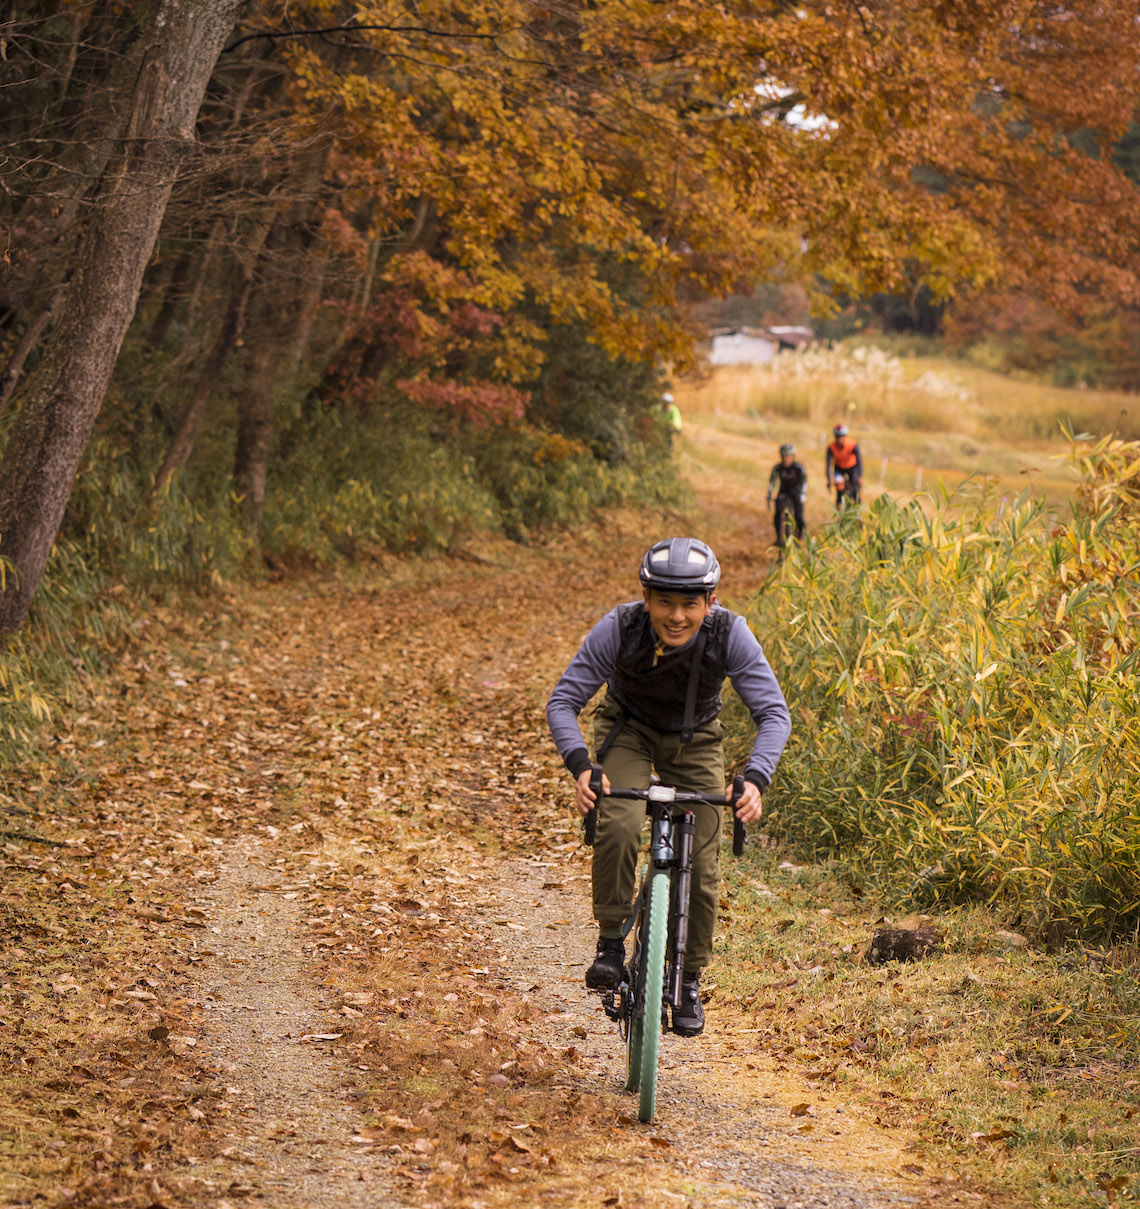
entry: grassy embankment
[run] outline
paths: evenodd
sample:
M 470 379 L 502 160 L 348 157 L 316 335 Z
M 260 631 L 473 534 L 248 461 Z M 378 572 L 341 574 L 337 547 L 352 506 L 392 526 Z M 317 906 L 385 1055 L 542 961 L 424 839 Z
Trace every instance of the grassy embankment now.
M 814 393 L 790 371 L 722 374 L 687 393 L 688 414 L 729 428 L 809 440 L 848 397 L 865 447 L 901 459 L 917 450 L 947 450 L 939 466 L 950 485 L 975 465 L 995 478 L 951 499 L 907 500 L 908 490 L 870 505 L 862 525 L 828 526 L 809 549 L 796 552 L 753 602 L 753 619 L 788 693 L 797 727 L 768 800 L 774 846 L 734 875 L 734 924 L 718 977 L 721 991 L 756 1011 L 759 1041 L 806 1081 L 881 1102 L 883 1126 L 913 1130 L 916 1168 L 940 1170 L 1036 1204 L 1069 1205 L 1134 1197 L 1140 1189 L 1140 1150 L 1134 1118 L 1140 1111 L 1140 837 L 1140 731 L 1134 678 L 1140 617 L 1140 444 L 1083 443 L 1083 463 L 1068 471 L 1068 444 L 1044 435 L 1062 417 L 1080 427 L 1121 408 L 1122 397 L 1018 386 L 1006 395 L 988 377 L 965 369 L 956 387 L 942 366 L 883 367 L 879 383 L 859 387 L 837 357 L 829 379 L 816 362 Z M 914 910 L 926 911 L 944 938 L 938 953 L 914 964 L 875 968 L 863 960 L 870 923 Z M 1019 479 L 1051 499 L 1051 509 L 1011 497 Z M 1020 458 L 1054 466 L 1048 477 L 1011 471 Z M 815 864 L 786 868 L 787 846 Z M 933 406 L 952 386 L 964 393 L 955 405 Z M 745 719 L 735 718 L 735 742 L 744 742 Z M 882 386 L 887 372 L 912 384 Z
M 552 528 L 584 523 L 595 510 L 678 502 L 685 492 L 662 463 L 652 439 L 647 445 L 628 432 L 619 458 L 599 457 L 581 441 L 526 424 L 442 435 L 433 431 L 430 414 L 406 410 L 387 416 L 383 426 L 334 422 L 305 426 L 300 419 L 279 438 L 280 455 L 271 476 L 265 514 L 258 533 L 251 533 L 230 488 L 228 445 L 211 433 L 181 481 L 156 496 L 153 476 L 164 452 L 160 434 L 149 433 L 132 442 L 100 433 L 88 450 L 28 620 L 17 634 L 0 640 L 0 774 L 35 748 L 38 729 L 63 709 L 77 705 L 109 652 L 128 643 L 156 600 L 175 602 L 187 592 L 208 594 L 230 583 L 301 568 L 332 569 L 421 553 L 459 552 L 476 536 L 497 535 L 521 542 Z M 10 572 L 0 554 L 0 577 Z M 0 423 L 0 449 L 7 434 Z

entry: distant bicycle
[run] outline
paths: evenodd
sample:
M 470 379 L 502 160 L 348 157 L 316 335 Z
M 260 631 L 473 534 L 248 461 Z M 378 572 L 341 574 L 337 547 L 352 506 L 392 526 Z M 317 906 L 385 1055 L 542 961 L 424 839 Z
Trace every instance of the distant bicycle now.
M 651 822 L 648 858 L 632 914 L 624 927 L 635 934 L 632 953 L 619 988 L 600 993 L 606 1015 L 617 1023 L 627 1046 L 627 1090 L 639 1093 L 639 1120 L 648 1123 L 655 1117 L 659 1049 L 662 1030 L 667 1027 L 669 1009 L 680 1007 L 685 952 L 688 938 L 689 902 L 695 822 L 691 805 L 725 805 L 724 795 L 692 793 L 657 783 L 646 789 L 611 788 L 607 796 L 646 801 Z M 743 777 L 736 776 L 728 808 L 733 814 L 735 856 L 744 853 L 745 827 L 733 812 L 744 787 Z M 592 845 L 596 834 L 597 807 L 584 816 L 585 843 Z M 590 785 L 598 801 L 603 795 L 602 768 L 595 766 Z
M 781 554 L 788 548 L 796 533 L 796 526 L 794 513 L 790 507 L 786 507 L 779 514 L 779 531 L 778 548 Z M 776 507 L 779 508 L 779 500 Z
M 837 511 L 843 511 L 845 508 L 859 504 L 860 488 L 859 480 L 852 476 L 837 472 L 833 478 L 833 485 L 836 492 L 835 504 Z

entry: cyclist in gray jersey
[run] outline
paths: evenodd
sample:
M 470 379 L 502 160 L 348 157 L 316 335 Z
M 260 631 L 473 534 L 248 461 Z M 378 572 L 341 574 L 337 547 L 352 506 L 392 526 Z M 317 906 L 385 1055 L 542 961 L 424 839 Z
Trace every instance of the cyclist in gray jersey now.
M 583 816 L 597 804 L 598 822 L 592 873 L 594 914 L 600 926 L 596 957 L 586 974 L 587 986 L 598 990 L 618 986 L 625 959 L 623 926 L 631 910 L 644 812 L 643 803 L 595 797 L 590 788 L 591 757 L 576 719 L 603 683 L 608 692 L 594 717 L 594 760 L 602 765 L 606 784 L 645 788 L 654 772 L 665 782 L 696 793 L 726 793 L 721 714 L 721 688 L 727 677 L 757 725 L 757 734 L 744 774 L 746 786 L 735 813 L 746 823 L 761 817 L 762 799 L 790 733 L 790 714 L 774 674 L 745 619 L 715 603 L 721 567 L 710 547 L 695 538 L 672 538 L 657 543 L 645 554 L 640 571 L 643 599 L 618 606 L 595 624 L 555 687 L 547 707 L 548 722 L 559 753 L 576 782 L 576 803 Z M 688 1036 L 699 1034 L 705 1024 L 698 977 L 710 958 L 719 894 L 719 855 L 723 809 L 701 807 L 696 815 L 689 939 L 685 957 L 683 1007 L 674 1012 L 673 1031 Z

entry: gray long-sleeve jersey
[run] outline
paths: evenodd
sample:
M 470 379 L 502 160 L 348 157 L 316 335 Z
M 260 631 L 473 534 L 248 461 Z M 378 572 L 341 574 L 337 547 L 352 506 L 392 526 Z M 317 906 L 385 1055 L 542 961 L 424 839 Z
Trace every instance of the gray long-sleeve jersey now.
M 734 613 L 726 649 L 726 675 L 757 726 L 755 742 L 744 775 L 763 789 L 768 786 L 791 730 L 790 716 L 783 694 L 758 642 L 743 617 Z M 613 609 L 594 626 L 554 688 L 547 707 L 547 718 L 557 749 L 570 773 L 577 777 L 590 763 L 577 720 L 579 713 L 614 672 L 620 644 L 618 609 Z

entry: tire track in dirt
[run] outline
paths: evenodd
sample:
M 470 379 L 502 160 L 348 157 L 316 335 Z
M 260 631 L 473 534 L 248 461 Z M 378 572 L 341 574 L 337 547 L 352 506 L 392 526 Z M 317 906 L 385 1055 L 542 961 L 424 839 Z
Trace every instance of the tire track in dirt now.
M 229 846 L 213 886 L 198 899 L 212 921 L 207 964 L 202 965 L 194 999 L 206 1022 L 202 1058 L 214 1068 L 228 1103 L 224 1140 L 217 1157 L 197 1172 L 208 1192 L 211 1185 L 223 1192 L 215 1204 L 221 1209 L 234 1197 L 256 1195 L 276 1207 L 366 1206 L 407 1204 L 392 1191 L 384 1156 L 353 1143 L 360 1126 L 360 1112 L 352 1098 L 362 1083 L 361 1073 L 325 1053 L 324 1042 L 336 1039 L 327 1020 L 337 1006 L 317 988 L 302 956 L 304 937 L 302 912 L 265 884 L 275 879 L 262 840 L 243 839 Z

